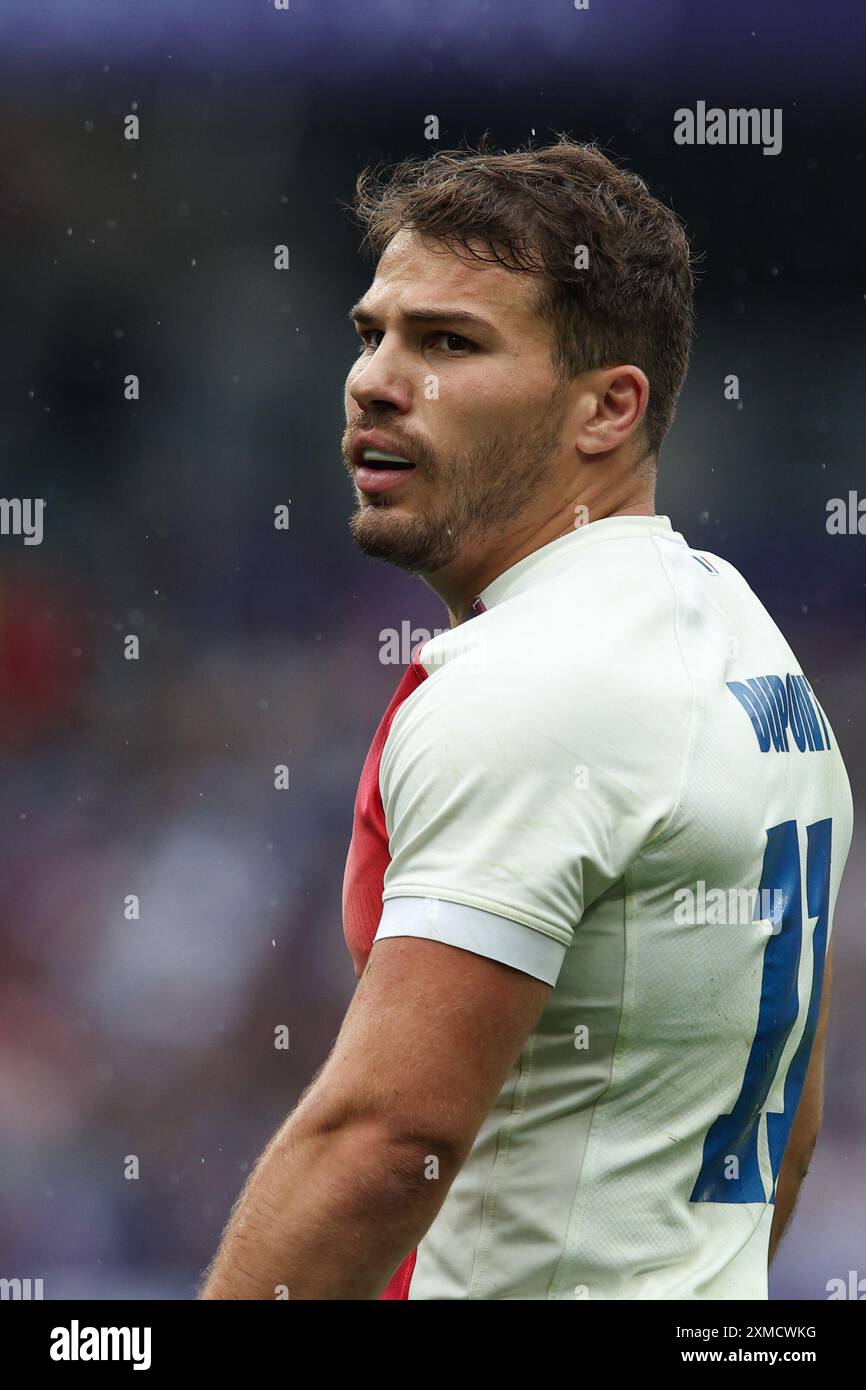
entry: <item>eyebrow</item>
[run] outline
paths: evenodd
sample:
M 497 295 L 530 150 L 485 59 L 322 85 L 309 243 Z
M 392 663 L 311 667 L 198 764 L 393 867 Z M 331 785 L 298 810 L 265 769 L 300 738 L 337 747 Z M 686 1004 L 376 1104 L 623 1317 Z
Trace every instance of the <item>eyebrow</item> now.
M 424 307 L 398 311 L 398 317 L 404 322 L 430 323 L 444 321 L 481 327 L 496 332 L 495 327 L 490 321 L 481 316 L 465 310 L 459 310 L 446 307 Z M 349 311 L 349 319 L 356 324 L 373 322 L 376 316 L 365 309 L 362 302 L 358 302 Z

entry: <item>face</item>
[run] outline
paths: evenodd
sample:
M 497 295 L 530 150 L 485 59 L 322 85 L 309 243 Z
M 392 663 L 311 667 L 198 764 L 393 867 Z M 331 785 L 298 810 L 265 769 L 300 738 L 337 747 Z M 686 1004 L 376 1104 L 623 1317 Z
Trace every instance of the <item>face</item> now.
M 361 550 L 417 573 L 434 573 L 472 549 L 499 543 L 521 524 L 541 515 L 569 455 L 563 435 L 567 396 L 553 375 L 550 327 L 535 311 L 536 278 L 479 261 L 467 262 L 447 248 L 404 229 L 393 238 L 380 259 L 372 285 L 353 312 L 362 341 L 346 383 L 346 427 L 342 444 L 344 461 L 355 486 L 357 505 L 349 526 Z M 377 456 L 398 455 L 402 463 Z

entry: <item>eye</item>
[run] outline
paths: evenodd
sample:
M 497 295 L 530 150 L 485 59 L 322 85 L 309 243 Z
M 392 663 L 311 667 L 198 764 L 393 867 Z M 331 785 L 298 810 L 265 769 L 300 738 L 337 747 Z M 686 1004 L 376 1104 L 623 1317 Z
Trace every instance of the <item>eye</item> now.
M 447 355 L 457 355 L 473 348 L 474 344 L 469 340 L 455 333 L 446 331 L 434 335 L 433 342 L 443 341 L 446 345 L 445 350 Z
M 366 350 L 374 350 L 380 344 L 371 342 L 370 339 L 375 335 L 381 333 L 382 330 L 370 329 L 359 330 L 361 341 L 358 348 L 359 353 Z
M 450 331 L 440 331 L 430 335 L 429 341 L 431 345 L 441 344 L 445 354 L 453 356 L 462 355 L 474 349 L 475 345 L 471 340 Z M 383 334 L 383 330 L 371 329 L 358 330 L 361 341 L 358 348 L 359 354 L 366 351 L 374 352 L 379 345 Z

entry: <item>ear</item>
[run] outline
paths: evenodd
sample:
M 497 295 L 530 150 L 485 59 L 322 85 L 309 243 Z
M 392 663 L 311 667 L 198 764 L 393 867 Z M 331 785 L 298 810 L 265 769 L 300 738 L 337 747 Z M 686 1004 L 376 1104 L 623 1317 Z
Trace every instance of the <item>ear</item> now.
M 644 372 L 633 364 L 595 370 L 587 374 L 585 400 L 588 406 L 584 421 L 575 438 L 576 445 L 583 453 L 591 455 L 610 452 L 623 444 L 634 434 L 644 417 L 649 399 L 649 382 Z

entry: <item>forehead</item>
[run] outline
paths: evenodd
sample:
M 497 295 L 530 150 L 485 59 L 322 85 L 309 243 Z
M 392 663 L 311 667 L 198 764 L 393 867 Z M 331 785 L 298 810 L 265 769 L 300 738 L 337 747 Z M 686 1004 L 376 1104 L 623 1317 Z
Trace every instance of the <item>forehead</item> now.
M 538 275 L 510 271 L 501 265 L 471 258 L 464 250 L 458 254 L 442 242 L 423 237 L 411 229 L 400 229 L 389 242 L 379 260 L 373 281 L 363 298 L 364 309 L 372 314 L 411 309 L 413 304 L 440 304 L 481 314 L 502 331 L 515 326 L 536 325 L 540 338 L 545 332 L 535 308 Z

